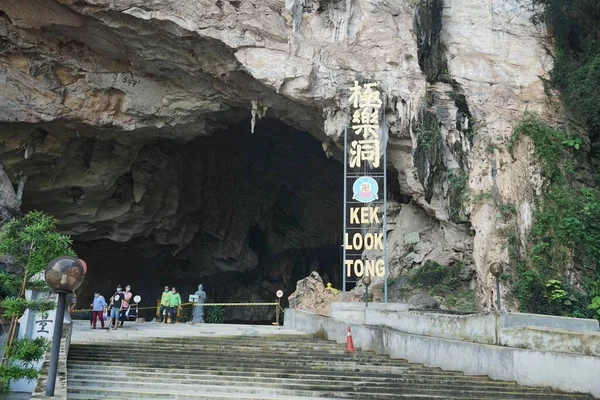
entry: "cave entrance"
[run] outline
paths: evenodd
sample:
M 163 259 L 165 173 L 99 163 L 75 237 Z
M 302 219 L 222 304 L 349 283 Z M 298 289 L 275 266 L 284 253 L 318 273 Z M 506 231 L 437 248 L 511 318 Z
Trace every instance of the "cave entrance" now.
M 278 289 L 284 290 L 284 303 L 298 280 L 315 271 L 336 287 L 342 287 L 341 264 L 343 165 L 325 155 L 320 142 L 308 134 L 292 128 L 277 120 L 263 119 L 256 124 L 254 133 L 250 133 L 250 121 L 246 120 L 207 137 L 199 137 L 185 144 L 175 139 L 153 139 L 137 147 L 121 143 L 118 135 L 104 134 L 93 139 L 80 138 L 74 148 L 86 150 L 74 158 L 84 158 L 85 168 L 78 165 L 70 168 L 83 172 L 84 176 L 57 176 L 54 187 L 38 185 L 34 176 L 24 194 L 24 207 L 46 210 L 58 218 L 64 231 L 73 235 L 75 251 L 89 266 L 86 280 L 78 292 L 80 306 L 88 305 L 95 289 L 109 297 L 118 285 L 132 284 L 134 294 L 142 295 L 144 307 L 154 305 L 165 285 L 177 287 L 185 303 L 201 282 L 210 302 L 273 302 Z M 226 315 L 229 320 L 246 321 L 268 320 L 274 317 L 274 309 L 230 307 Z M 93 177 L 104 180 L 108 189 L 101 192 Z M 109 159 L 102 162 L 96 159 L 99 152 Z M 57 191 L 62 191 L 59 205 L 56 200 Z

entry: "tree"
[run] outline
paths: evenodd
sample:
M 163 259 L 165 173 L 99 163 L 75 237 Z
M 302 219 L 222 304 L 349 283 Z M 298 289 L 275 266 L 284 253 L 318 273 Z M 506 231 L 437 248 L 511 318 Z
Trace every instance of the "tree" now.
M 42 288 L 46 286 L 44 280 L 39 278 L 39 273 L 43 271 L 49 261 L 59 256 L 77 256 L 72 249 L 72 239 L 67 235 L 59 234 L 56 230 L 58 220 L 42 212 L 32 211 L 20 218 L 14 218 L 5 224 L 0 231 L 0 254 L 9 257 L 8 268 L 0 273 L 0 311 L 2 316 L 11 320 L 7 341 L 0 365 L 0 393 L 7 392 L 10 381 L 24 378 L 29 379 L 37 379 L 38 371 L 32 366 L 43 357 L 49 345 L 49 341 L 44 338 L 29 339 L 31 338 L 15 339 L 17 322 L 27 309 L 36 312 L 48 312 L 54 308 L 54 303 L 49 301 L 25 300 L 25 289 Z

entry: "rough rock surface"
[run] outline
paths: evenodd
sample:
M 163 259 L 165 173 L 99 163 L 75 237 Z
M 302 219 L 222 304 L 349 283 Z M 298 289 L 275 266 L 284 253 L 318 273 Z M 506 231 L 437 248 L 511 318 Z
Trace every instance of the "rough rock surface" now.
M 299 310 L 308 311 L 323 315 L 329 315 L 329 309 L 332 303 L 342 301 L 342 293 L 333 293 L 326 289 L 322 279 L 318 272 L 313 271 L 306 278 L 299 280 L 296 286 L 296 290 L 288 298 L 290 308 L 294 308 Z M 351 302 L 362 301 L 358 288 L 347 292 L 344 301 Z
M 2 166 L 0 164 L 0 226 L 10 218 L 18 214 L 21 205 L 19 200 L 18 200 L 10 180 Z M 4 263 L 6 261 L 0 256 L 0 263 Z
M 297 282 L 296 289 L 294 293 L 288 297 L 290 308 L 314 312 L 323 315 L 328 315 L 329 311 L 329 307 L 332 302 L 341 301 L 341 293 L 335 294 L 327 290 L 324 285 L 323 280 L 317 272 L 312 272 L 309 276 Z
M 482 307 L 491 308 L 492 279 L 487 270 L 490 262 L 509 259 L 497 228 L 502 224 L 496 208 L 503 203 L 516 205 L 515 222 L 524 235 L 531 223 L 532 200 L 541 181 L 529 142 L 518 144 L 513 157 L 501 149 L 526 109 L 546 116 L 552 113 L 540 79 L 551 67 L 543 30 L 530 24 L 530 1 L 506 0 L 285 0 L 152 0 L 5 0 L 0 5 L 0 159 L 13 182 L 27 175 L 24 205 L 48 210 L 61 220 L 63 230 L 83 242 L 106 239 L 125 244 L 135 240 L 151 244 L 135 248 L 139 251 L 163 244 L 174 257 L 203 259 L 202 266 L 173 271 L 182 278 L 260 266 L 258 252 L 249 247 L 251 227 L 265 225 L 258 202 L 250 216 L 223 211 L 204 216 L 202 228 L 194 209 L 226 209 L 234 200 L 228 195 L 205 197 L 202 184 L 227 192 L 203 174 L 214 170 L 218 158 L 232 150 L 226 146 L 204 155 L 198 164 L 183 161 L 191 140 L 227 131 L 230 126 L 243 120 L 250 136 L 262 117 L 276 119 L 321 141 L 326 155 L 339 159 L 347 88 L 354 79 L 376 79 L 382 92 L 389 135 L 388 167 L 397 179 L 398 191 L 390 202 L 389 259 L 394 275 L 432 259 L 441 264 L 458 260 L 475 263 L 474 280 Z M 417 244 L 405 244 L 405 234 L 418 231 L 422 237 Z M 295 193 L 282 202 L 282 210 L 294 209 Z M 285 240 L 297 249 L 308 235 Z M 203 200 L 189 203 L 184 192 Z M 232 191 L 247 197 L 242 187 Z M 269 148 L 252 150 L 269 155 Z M 326 243 L 339 245 L 339 237 Z
M 409 299 L 409 303 L 416 308 L 435 309 L 439 308 L 439 304 L 437 300 L 433 297 L 426 293 L 421 292 L 413 296 Z
M 322 315 L 329 315 L 330 303 L 342 301 L 342 293 L 333 293 L 326 289 L 322 277 L 316 272 L 312 272 L 309 276 L 297 282 L 296 289 L 288 298 L 290 308 L 313 312 Z M 346 293 L 346 297 L 343 301 L 351 302 L 362 301 L 356 289 Z

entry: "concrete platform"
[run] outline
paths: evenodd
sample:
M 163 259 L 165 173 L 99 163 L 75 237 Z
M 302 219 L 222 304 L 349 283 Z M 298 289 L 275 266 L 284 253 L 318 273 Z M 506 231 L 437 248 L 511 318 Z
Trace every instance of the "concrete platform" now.
M 116 330 L 104 329 L 91 329 L 89 321 L 74 320 L 71 343 L 75 344 L 104 342 L 122 339 L 175 338 L 234 336 L 259 336 L 282 335 L 307 335 L 300 331 L 285 329 L 281 326 L 255 325 L 211 324 L 190 324 L 184 323 L 168 324 L 148 322 L 142 323 L 126 322 L 124 327 Z

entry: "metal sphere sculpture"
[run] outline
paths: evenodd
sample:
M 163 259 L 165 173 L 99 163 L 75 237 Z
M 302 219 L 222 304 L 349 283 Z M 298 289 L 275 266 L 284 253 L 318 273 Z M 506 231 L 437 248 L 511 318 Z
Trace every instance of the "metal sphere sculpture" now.
M 51 289 L 72 291 L 78 288 L 83 283 L 85 272 L 84 267 L 78 259 L 68 256 L 62 256 L 54 259 L 48 263 L 45 272 L 45 281 Z

